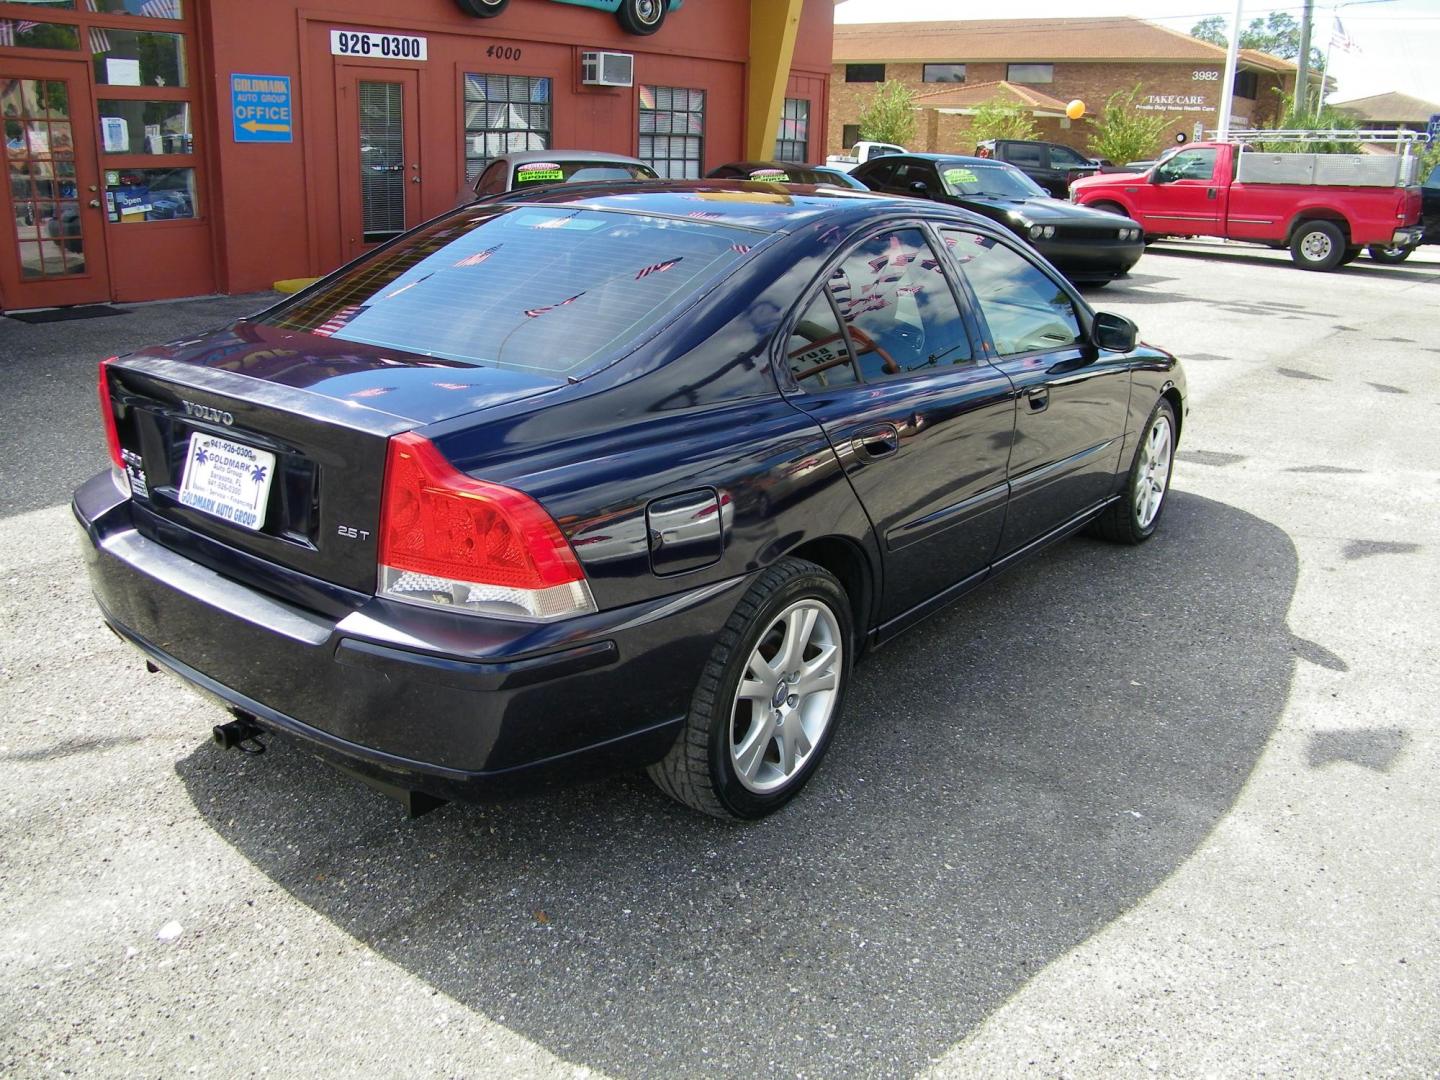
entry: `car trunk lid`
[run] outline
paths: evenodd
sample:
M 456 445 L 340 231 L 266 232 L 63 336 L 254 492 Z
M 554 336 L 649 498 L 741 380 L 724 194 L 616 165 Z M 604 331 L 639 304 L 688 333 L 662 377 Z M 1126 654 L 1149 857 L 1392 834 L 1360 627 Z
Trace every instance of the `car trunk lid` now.
M 383 470 L 390 436 L 437 421 L 518 401 L 564 385 L 555 378 L 411 355 L 313 334 L 242 323 L 204 338 L 151 349 L 107 364 L 107 388 L 142 530 L 173 546 L 199 537 L 243 555 L 225 570 L 251 565 L 261 577 L 276 565 L 344 589 L 368 594 L 374 591 Z M 236 499 L 259 497 L 256 523 L 221 516 L 229 511 L 222 491 L 219 505 L 185 479 L 189 464 L 200 451 L 241 454 L 263 472 L 264 484 L 241 475 L 215 482 L 238 484 Z

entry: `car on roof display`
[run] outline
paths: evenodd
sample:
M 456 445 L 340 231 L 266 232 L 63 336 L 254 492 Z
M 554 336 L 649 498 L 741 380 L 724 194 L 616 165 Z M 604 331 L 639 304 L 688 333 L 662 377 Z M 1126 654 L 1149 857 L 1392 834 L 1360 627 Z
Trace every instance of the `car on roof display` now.
M 1172 354 L 1138 343 L 1133 322 L 1093 310 L 1076 290 L 1005 227 L 944 204 L 752 182 L 669 181 L 535 190 L 473 204 L 429 221 L 272 307 L 214 332 L 102 361 L 98 395 L 112 466 L 74 494 L 91 584 L 104 621 L 151 662 L 210 694 L 233 713 L 214 735 L 225 746 L 279 732 L 420 811 L 439 799 L 499 797 L 642 765 L 671 797 L 713 815 L 754 819 L 778 809 L 806 784 L 830 746 L 859 657 L 998 572 L 1085 526 L 1126 545 L 1146 541 L 1160 524 L 1186 404 L 1184 375 Z
M 631 34 L 646 35 L 655 33 L 663 24 L 667 14 L 680 8 L 685 0 L 554 0 L 557 2 L 615 13 L 623 29 Z M 456 0 L 461 9 L 469 14 L 481 17 L 491 17 L 501 14 L 509 7 L 510 0 Z
M 825 166 L 816 166 L 774 161 L 730 162 L 713 169 L 705 175 L 711 179 L 730 179 L 832 186 L 861 190 L 869 190 L 845 171 Z
M 472 185 L 460 198 L 461 203 L 490 197 L 518 189 L 559 184 L 605 181 L 650 180 L 659 178 L 655 170 L 639 159 L 607 152 L 583 150 L 531 150 L 503 155 L 490 161 L 476 177 Z
M 1016 167 L 989 159 L 953 155 L 909 154 L 884 158 L 858 167 L 852 175 L 872 190 L 929 199 L 954 205 L 990 218 L 1022 236 L 1072 280 L 1100 285 L 1128 273 L 1144 252 L 1144 238 L 1140 224 L 1124 216 L 1079 206 L 1051 197 Z

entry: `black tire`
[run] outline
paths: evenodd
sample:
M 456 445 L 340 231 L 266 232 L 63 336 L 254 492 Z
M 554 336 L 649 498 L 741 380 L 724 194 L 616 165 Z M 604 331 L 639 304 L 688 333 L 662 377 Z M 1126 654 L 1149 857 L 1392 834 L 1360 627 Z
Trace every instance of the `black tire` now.
M 1329 271 L 1339 265 L 1348 245 L 1343 231 L 1335 223 L 1325 220 L 1306 221 L 1298 226 L 1292 236 L 1289 246 L 1294 263 L 1304 270 Z
M 1112 202 L 1097 202 L 1090 204 L 1085 204 L 1092 208 L 1101 211 L 1122 216 L 1129 216 L 1128 212 L 1120 205 Z
M 1352 246 L 1346 248 L 1344 253 L 1340 261 L 1340 265 L 1347 265 L 1357 259 L 1364 249 L 1358 247 Z
M 622 0 L 621 5 L 616 13 L 621 26 L 628 33 L 643 36 L 651 35 L 658 31 L 663 24 L 667 15 L 668 0 Z
M 508 7 L 510 0 L 457 0 L 458 5 L 465 13 L 478 17 L 487 18 L 499 15 Z
M 1129 473 L 1121 500 L 1107 508 L 1094 522 L 1091 531 L 1110 542 L 1132 545 L 1143 543 L 1153 536 L 1163 515 L 1170 487 L 1178 429 L 1174 410 L 1167 398 L 1161 398 L 1152 411 L 1143 429 Z M 1169 455 L 1164 471 L 1164 485 L 1159 505 L 1148 522 L 1142 522 L 1137 505 L 1141 485 L 1148 482 L 1145 451 L 1153 430 L 1162 418 L 1169 428 Z
M 718 637 L 699 680 L 684 727 L 665 758 L 647 768 L 648 774 L 661 790 L 683 804 L 719 818 L 757 819 L 780 809 L 802 789 L 822 760 L 840 720 L 853 657 L 854 630 L 848 598 L 839 581 L 822 567 L 800 559 L 785 558 L 765 570 L 740 600 Z M 753 654 L 772 631 L 778 616 L 800 601 L 817 602 L 829 611 L 839 638 L 838 682 L 825 726 L 798 769 L 773 790 L 761 794 L 748 788 L 736 771 L 731 744 L 732 719 L 740 720 L 736 696 Z M 764 742 L 766 760 L 778 745 L 767 738 Z
M 1414 250 L 1414 246 L 1404 247 L 1386 247 L 1379 245 L 1371 245 L 1366 250 L 1369 257 L 1373 261 L 1386 265 L 1394 265 L 1404 262 Z

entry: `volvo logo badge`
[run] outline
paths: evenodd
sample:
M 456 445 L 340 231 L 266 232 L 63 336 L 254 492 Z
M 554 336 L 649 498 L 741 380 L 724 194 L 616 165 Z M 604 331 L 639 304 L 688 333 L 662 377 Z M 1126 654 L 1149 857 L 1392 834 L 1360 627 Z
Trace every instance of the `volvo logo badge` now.
M 230 412 L 182 399 L 180 400 L 187 414 L 197 418 L 219 423 L 230 426 L 235 422 L 233 416 Z

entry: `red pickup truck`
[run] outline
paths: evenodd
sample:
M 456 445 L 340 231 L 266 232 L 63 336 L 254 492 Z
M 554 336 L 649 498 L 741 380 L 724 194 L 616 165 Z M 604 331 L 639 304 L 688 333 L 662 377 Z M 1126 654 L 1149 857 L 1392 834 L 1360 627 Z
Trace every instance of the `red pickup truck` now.
M 1421 192 L 1418 186 L 1320 183 L 1316 182 L 1276 182 L 1236 178 L 1242 150 L 1238 143 L 1195 143 L 1140 175 L 1111 173 L 1077 179 L 1070 187 L 1073 202 L 1126 214 L 1143 225 L 1148 239 L 1170 236 L 1216 236 L 1290 249 L 1295 263 L 1305 269 L 1328 270 L 1356 258 L 1364 248 L 1407 248 L 1421 242 Z M 1310 155 L 1263 155 L 1255 151 L 1256 163 L 1277 166 L 1270 174 L 1307 173 L 1306 165 L 1320 169 Z

